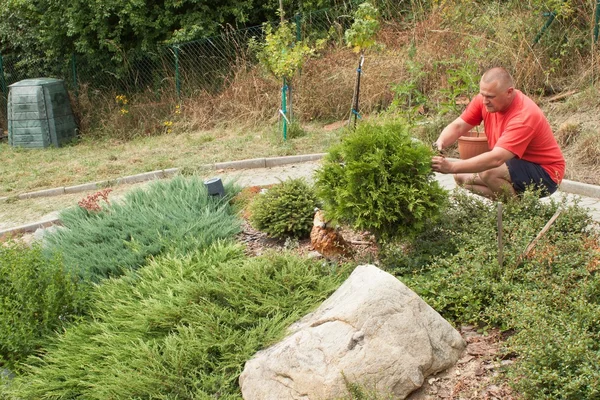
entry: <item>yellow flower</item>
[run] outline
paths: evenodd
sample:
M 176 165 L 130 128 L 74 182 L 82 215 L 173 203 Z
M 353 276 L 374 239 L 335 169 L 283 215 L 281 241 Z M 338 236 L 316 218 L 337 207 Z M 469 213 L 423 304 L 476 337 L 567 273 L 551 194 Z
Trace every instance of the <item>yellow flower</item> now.
M 117 95 L 115 98 L 116 102 L 121 104 L 124 105 L 128 104 L 128 100 L 126 96 L 124 95 Z

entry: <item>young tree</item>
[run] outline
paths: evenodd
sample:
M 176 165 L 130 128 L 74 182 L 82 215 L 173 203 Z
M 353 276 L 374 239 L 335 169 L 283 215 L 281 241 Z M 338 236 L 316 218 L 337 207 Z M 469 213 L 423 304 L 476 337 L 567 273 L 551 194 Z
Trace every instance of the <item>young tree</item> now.
M 296 73 L 302 66 L 308 57 L 314 55 L 319 48 L 324 44 L 324 40 L 318 41 L 314 46 L 310 46 L 307 41 L 297 40 L 295 33 L 295 24 L 282 20 L 275 31 L 272 25 L 268 23 L 264 25 L 265 33 L 265 40 L 261 44 L 254 41 L 251 44 L 257 51 L 259 61 L 264 68 L 275 77 L 282 80 L 282 106 L 280 112 L 283 118 L 283 135 L 285 141 L 287 138 L 287 127 L 292 119 L 291 80 Z
M 354 118 L 354 127 L 359 116 L 359 102 L 360 80 L 364 58 L 365 50 L 375 45 L 375 37 L 380 28 L 380 24 L 378 20 L 380 11 L 368 2 L 360 4 L 354 14 L 354 21 L 352 25 L 345 33 L 345 38 L 347 45 L 353 49 L 353 51 L 360 54 L 351 111 L 348 123 L 349 125 Z

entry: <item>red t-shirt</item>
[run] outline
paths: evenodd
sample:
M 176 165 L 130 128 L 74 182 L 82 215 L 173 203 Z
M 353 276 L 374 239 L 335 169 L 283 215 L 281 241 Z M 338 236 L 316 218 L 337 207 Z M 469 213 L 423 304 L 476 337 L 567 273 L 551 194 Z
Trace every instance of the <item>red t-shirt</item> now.
M 560 183 L 564 177 L 565 167 L 565 161 L 562 153 L 554 137 L 550 126 L 541 109 L 528 97 L 516 89 L 516 96 L 507 110 L 503 112 L 489 113 L 483 104 L 483 98 L 480 93 L 473 99 L 462 114 L 461 117 L 467 124 L 475 126 L 484 121 L 484 128 L 490 148 L 500 147 L 511 152 L 518 158 L 540 165 L 556 183 Z

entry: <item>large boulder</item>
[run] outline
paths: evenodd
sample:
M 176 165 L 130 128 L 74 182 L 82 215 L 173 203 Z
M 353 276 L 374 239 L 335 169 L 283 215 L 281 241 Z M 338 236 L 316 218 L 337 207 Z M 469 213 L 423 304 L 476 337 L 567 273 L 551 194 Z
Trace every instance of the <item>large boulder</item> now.
M 403 399 L 422 385 L 426 377 L 450 367 L 458 360 L 466 345 L 460 334 L 445 320 L 419 297 L 396 278 L 372 265 L 358 266 L 344 284 L 315 311 L 290 327 L 290 334 L 280 342 L 258 353 L 247 362 L 239 380 L 243 396 L 245 400 L 326 399 L 339 398 L 348 394 L 347 383 L 359 384 L 370 390 L 399 399 Z

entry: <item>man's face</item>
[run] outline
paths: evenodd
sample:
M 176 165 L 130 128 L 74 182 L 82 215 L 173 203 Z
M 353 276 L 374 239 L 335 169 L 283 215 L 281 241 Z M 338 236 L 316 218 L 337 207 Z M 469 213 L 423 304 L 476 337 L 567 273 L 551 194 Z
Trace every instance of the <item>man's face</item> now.
M 491 113 L 505 111 L 509 107 L 513 100 L 514 88 L 511 87 L 507 88 L 502 88 L 498 81 L 492 81 L 488 83 L 481 81 L 480 84 L 480 93 L 483 97 L 483 103 L 487 111 Z

